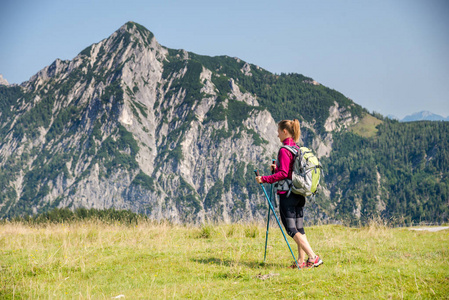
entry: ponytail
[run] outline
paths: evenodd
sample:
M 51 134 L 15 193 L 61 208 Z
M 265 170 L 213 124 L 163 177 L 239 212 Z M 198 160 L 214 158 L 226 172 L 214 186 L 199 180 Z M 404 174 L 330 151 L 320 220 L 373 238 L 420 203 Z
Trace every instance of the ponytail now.
M 297 143 L 299 140 L 301 133 L 299 121 L 296 119 L 292 120 L 284 120 L 279 122 L 278 125 L 281 130 L 282 130 L 286 129 L 292 136 L 293 140 Z

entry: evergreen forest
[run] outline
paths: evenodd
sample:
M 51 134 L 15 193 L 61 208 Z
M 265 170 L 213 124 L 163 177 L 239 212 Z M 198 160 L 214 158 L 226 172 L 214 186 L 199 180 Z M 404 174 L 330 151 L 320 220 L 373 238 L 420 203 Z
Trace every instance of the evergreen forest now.
M 334 217 L 352 224 L 359 222 L 365 223 L 374 218 L 380 217 L 391 224 L 440 223 L 447 222 L 449 211 L 449 122 L 438 122 L 426 121 L 405 123 L 384 119 L 382 124 L 377 126 L 377 134 L 369 138 L 362 137 L 352 132 L 343 132 L 335 135 L 334 147 L 329 158 L 323 159 L 323 163 L 326 167 L 325 179 L 327 187 L 331 190 L 331 198 L 334 202 L 335 212 Z

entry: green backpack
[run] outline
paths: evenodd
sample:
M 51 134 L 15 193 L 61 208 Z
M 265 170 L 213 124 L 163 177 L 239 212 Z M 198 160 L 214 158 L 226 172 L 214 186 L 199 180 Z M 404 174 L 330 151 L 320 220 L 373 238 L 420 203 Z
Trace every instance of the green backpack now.
M 298 148 L 290 146 L 282 146 L 289 150 L 294 156 L 293 172 L 292 176 L 292 180 L 289 191 L 286 197 L 288 197 L 291 192 L 302 195 L 306 197 L 316 194 L 317 190 L 320 180 L 321 171 L 322 167 L 318 159 L 309 148 L 305 147 L 300 147 L 298 152 Z

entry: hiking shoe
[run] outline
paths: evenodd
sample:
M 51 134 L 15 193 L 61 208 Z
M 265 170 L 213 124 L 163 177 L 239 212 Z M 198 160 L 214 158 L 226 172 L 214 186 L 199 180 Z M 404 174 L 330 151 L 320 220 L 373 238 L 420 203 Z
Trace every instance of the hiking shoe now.
M 293 269 L 302 269 L 300 270 L 308 268 L 306 262 L 304 262 L 301 264 L 294 262 L 291 266 L 287 267 Z
M 311 259 L 308 259 L 306 264 L 308 268 L 313 267 L 318 267 L 319 265 L 323 264 L 323 262 L 318 255 L 311 261 L 309 260 Z

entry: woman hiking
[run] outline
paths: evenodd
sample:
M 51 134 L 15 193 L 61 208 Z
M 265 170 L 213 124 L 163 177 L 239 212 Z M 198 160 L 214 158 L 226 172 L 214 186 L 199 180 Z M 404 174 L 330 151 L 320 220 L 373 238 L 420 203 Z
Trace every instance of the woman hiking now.
M 298 266 L 294 263 L 289 268 L 298 268 L 302 269 L 306 268 L 317 267 L 323 263 L 319 256 L 314 253 L 307 239 L 303 226 L 303 208 L 305 204 L 305 197 L 291 192 L 288 196 L 289 183 L 291 183 L 292 177 L 294 158 L 293 154 L 287 149 L 282 147 L 279 151 L 276 164 L 271 164 L 271 169 L 274 170 L 274 174 L 269 176 L 257 176 L 255 180 L 259 183 L 267 183 L 271 184 L 277 182 L 277 193 L 280 198 L 280 214 L 282 222 L 287 232 L 294 240 L 298 247 Z M 296 143 L 300 140 L 300 127 L 299 122 L 296 118 L 295 120 L 284 120 L 278 123 L 278 137 L 284 146 L 291 146 L 298 147 Z M 305 254 L 309 255 L 307 261 L 305 259 Z

